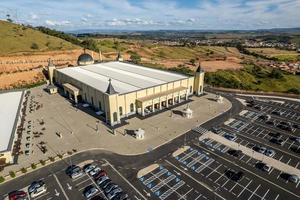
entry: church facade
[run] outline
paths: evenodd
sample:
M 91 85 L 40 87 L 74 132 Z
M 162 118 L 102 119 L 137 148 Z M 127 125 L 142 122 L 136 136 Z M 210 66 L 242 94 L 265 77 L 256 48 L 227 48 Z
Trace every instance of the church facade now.
M 141 66 L 117 60 L 112 62 L 94 63 L 90 55 L 87 54 L 78 58 L 78 67 L 71 67 L 60 69 L 49 67 L 50 81 L 63 88 L 65 95 L 76 103 L 82 102 L 88 104 L 104 118 L 107 124 L 113 126 L 121 123 L 121 119 L 128 117 L 135 114 L 145 116 L 184 102 L 189 100 L 190 96 L 203 94 L 204 78 L 204 73 L 199 66 L 194 76 L 187 76 L 171 72 Z

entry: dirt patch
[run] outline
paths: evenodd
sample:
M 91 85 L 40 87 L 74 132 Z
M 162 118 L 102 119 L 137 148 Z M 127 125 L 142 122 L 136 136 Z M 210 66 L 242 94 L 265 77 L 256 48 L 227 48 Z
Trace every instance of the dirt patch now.
M 54 64 L 59 68 L 77 65 L 77 60 L 79 55 L 83 53 L 83 50 L 53 51 L 48 52 L 26 53 L 20 53 L 12 55 L 0 56 L 0 89 L 11 89 L 17 87 L 28 85 L 40 82 L 45 79 L 42 72 L 43 68 L 48 65 L 48 59 L 51 58 Z M 99 55 L 91 51 L 86 51 L 89 53 L 96 59 L 98 59 Z
M 19 72 L 8 74 L 4 74 L 0 76 L 0 89 L 12 89 L 14 88 L 32 84 L 40 82 L 44 80 L 44 76 L 41 71 L 41 69 L 37 69 L 39 70 L 35 70 L 29 71 Z
M 222 69 L 220 70 L 233 69 L 239 69 L 243 67 L 239 62 L 234 62 L 231 60 L 227 60 L 225 61 L 205 61 L 201 62 L 201 66 L 205 71 L 209 72 L 213 72 Z

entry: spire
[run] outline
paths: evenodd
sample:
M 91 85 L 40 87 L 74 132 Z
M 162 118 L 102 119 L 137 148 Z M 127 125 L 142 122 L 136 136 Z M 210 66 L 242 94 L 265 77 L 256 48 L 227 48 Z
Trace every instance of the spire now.
M 123 58 L 120 51 L 119 50 L 117 56 L 116 60 L 119 61 L 123 61 Z
M 198 73 L 203 72 L 203 70 L 202 70 L 200 62 L 199 61 L 199 65 L 196 71 Z
M 53 62 L 50 57 L 48 60 L 48 68 L 50 66 L 54 66 Z
M 108 87 L 106 91 L 107 94 L 112 95 L 117 93 L 111 83 L 111 79 L 109 79 L 109 83 Z

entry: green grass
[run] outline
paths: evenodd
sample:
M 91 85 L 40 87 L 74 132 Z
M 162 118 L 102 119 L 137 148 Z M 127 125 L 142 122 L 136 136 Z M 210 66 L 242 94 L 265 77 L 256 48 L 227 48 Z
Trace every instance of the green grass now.
M 231 71 L 233 70 L 220 70 L 216 72 L 212 72 L 206 73 L 206 82 L 211 85 L 229 88 L 251 90 L 256 91 L 277 92 L 292 93 L 296 93 L 294 94 L 300 93 L 300 75 L 292 75 L 281 71 L 279 72 L 282 76 L 282 78 L 272 78 L 272 69 L 268 68 L 255 67 L 250 65 L 251 66 L 246 66 L 241 70 Z
M 295 61 L 299 61 L 300 59 L 300 55 L 291 54 L 289 55 L 284 55 L 272 56 L 278 59 L 280 61 L 291 61 L 289 62 Z
M 4 55 L 13 53 L 28 52 L 50 51 L 55 50 L 61 50 L 78 49 L 79 47 L 72 44 L 61 39 L 41 33 L 41 32 L 27 27 L 15 24 L 0 20 L 0 55 Z M 32 44 L 38 45 L 36 46 Z

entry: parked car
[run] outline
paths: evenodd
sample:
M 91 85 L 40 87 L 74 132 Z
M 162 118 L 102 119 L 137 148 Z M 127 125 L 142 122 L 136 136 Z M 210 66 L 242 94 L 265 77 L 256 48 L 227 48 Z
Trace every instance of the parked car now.
M 228 154 L 234 156 L 235 157 L 239 157 L 241 155 L 242 151 L 241 150 L 229 149 L 227 152 Z
M 99 167 L 97 167 L 95 168 L 88 173 L 92 176 L 96 175 L 100 170 L 101 172 L 101 168 Z
M 113 199 L 114 200 L 129 200 L 129 195 L 128 194 L 124 192 L 121 192 L 117 194 Z
M 18 190 L 20 191 L 16 191 L 10 192 L 8 196 L 9 196 L 9 200 L 28 200 L 28 196 L 26 192 L 22 191 Z
M 262 106 L 258 105 L 254 105 L 256 106 L 252 107 L 260 111 L 262 110 Z
M 212 129 L 211 129 L 213 133 L 214 133 L 218 134 L 219 132 L 220 130 L 221 132 L 221 128 L 219 127 L 212 127 Z
M 263 120 L 270 120 L 271 118 L 271 116 L 269 115 L 260 115 L 259 118 Z
M 97 195 L 97 196 L 92 197 L 90 200 L 104 200 L 101 196 Z
M 266 149 L 264 153 L 266 156 L 273 157 L 275 155 L 275 151 L 271 149 Z
M 110 199 L 113 199 L 118 193 L 122 192 L 122 189 L 118 187 L 119 188 L 117 188 L 113 190 L 109 193 L 108 193 L 107 197 Z
M 300 178 L 296 175 L 291 174 L 291 175 L 288 176 L 288 181 L 294 183 L 298 183 L 299 179 Z
M 102 190 L 105 189 L 108 184 L 112 182 L 112 180 L 108 179 L 104 181 L 98 186 L 101 187 Z
M 228 133 L 226 133 L 224 134 L 224 138 L 225 138 L 231 141 L 233 141 L 238 137 L 236 135 Z
M 273 168 L 272 167 L 262 162 L 258 162 L 258 164 L 257 162 L 255 166 L 257 166 L 255 167 L 261 170 L 267 172 L 271 172 L 269 171 Z
M 242 171 L 236 172 L 230 169 L 229 169 L 225 171 L 225 175 L 230 179 L 234 181 L 239 181 L 243 176 L 244 175 Z
M 275 126 L 275 122 L 270 120 L 269 120 L 265 122 L 266 124 L 270 125 Z
M 37 189 L 45 186 L 45 185 L 44 181 L 40 180 L 38 181 L 36 181 L 32 182 L 28 188 L 28 192 L 31 193 L 35 191 Z
M 73 179 L 77 178 L 83 175 L 83 173 L 80 167 L 76 166 L 78 167 L 73 168 L 72 171 L 71 171 L 69 176 Z
M 84 196 L 88 199 L 95 195 L 99 190 L 95 187 L 91 185 L 90 185 L 86 187 L 83 192 Z
M 253 150 L 259 153 L 260 153 L 264 154 L 266 150 L 266 148 L 265 147 L 257 146 L 259 145 L 252 147 Z
M 101 183 L 102 184 L 104 181 L 109 180 L 109 177 L 107 176 L 103 176 L 101 177 L 97 179 L 96 178 L 96 183 L 99 187 Z
M 289 139 L 295 142 L 300 143 L 300 137 L 290 137 Z
M 272 143 L 279 145 L 283 145 L 284 141 L 285 140 L 275 138 L 271 138 L 269 141 Z
M 93 176 L 95 180 L 103 176 L 107 176 L 107 174 L 104 170 L 100 170 L 98 173 Z
M 110 183 L 105 189 L 104 191 L 107 195 L 109 193 L 116 188 L 120 187 L 118 185 L 114 183 Z
M 276 132 L 277 133 L 271 132 L 269 133 L 268 134 L 268 135 L 274 138 L 278 138 L 281 137 L 281 134 Z
M 30 185 L 28 189 L 30 197 L 33 198 L 34 198 L 41 195 L 42 194 L 44 194 L 47 190 L 47 189 L 44 182 L 42 181 L 37 181 L 39 182 L 34 182 Z
M 83 169 L 85 173 L 88 173 L 92 170 L 96 168 L 96 165 L 92 164 L 88 164 L 84 166 Z
M 272 111 L 271 114 L 281 116 L 283 115 L 283 112 L 279 111 Z

